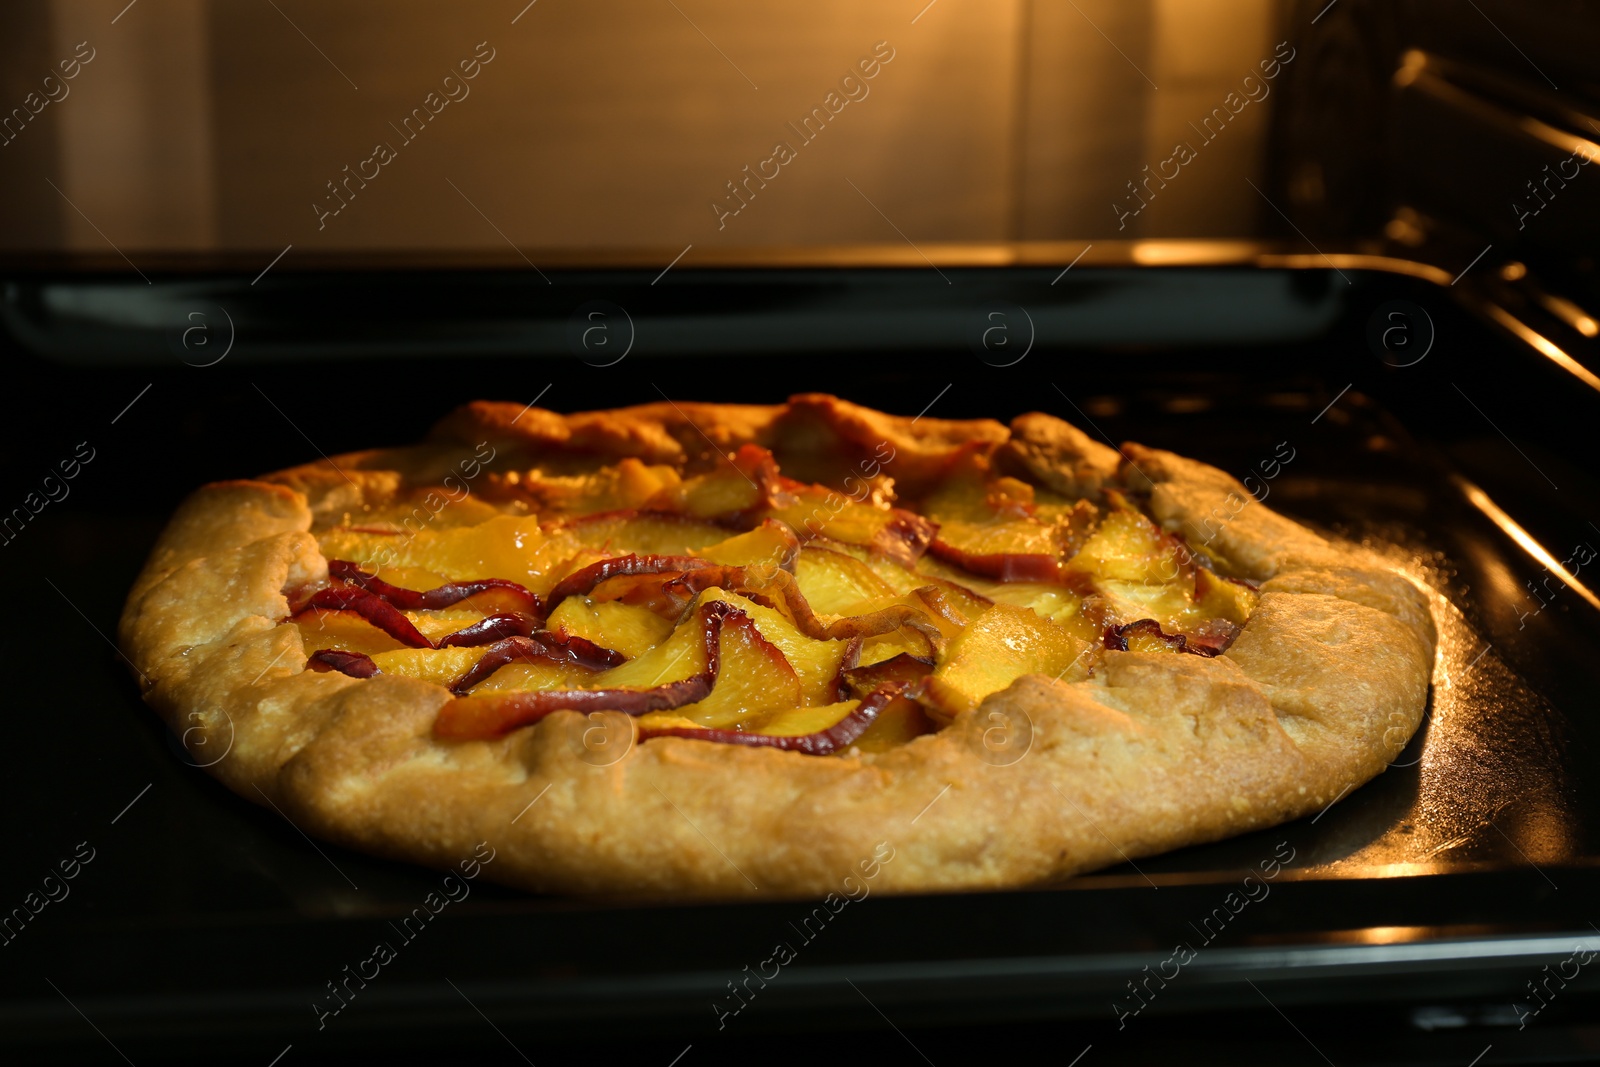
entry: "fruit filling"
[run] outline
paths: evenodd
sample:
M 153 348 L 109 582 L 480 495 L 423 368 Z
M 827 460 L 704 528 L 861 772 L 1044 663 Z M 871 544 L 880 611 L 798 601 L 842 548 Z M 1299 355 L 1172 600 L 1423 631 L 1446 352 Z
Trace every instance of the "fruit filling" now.
M 561 710 L 619 712 L 636 717 L 640 740 L 670 736 L 807 753 L 880 752 L 935 732 L 1027 674 L 1077 682 L 1092 675 L 1107 654 L 1219 654 L 1226 650 L 1255 606 L 1255 590 L 1153 523 L 1130 494 L 1107 488 L 1095 501 L 1072 499 L 995 471 L 982 450 L 961 450 L 934 492 L 901 502 L 886 475 L 851 495 L 783 477 L 771 452 L 748 443 L 708 473 L 692 475 L 630 459 L 588 474 L 548 475 L 538 470 L 488 475 L 486 488 L 412 529 L 408 497 L 316 530 L 330 569 L 327 582 L 289 591 L 290 622 L 300 629 L 312 669 L 366 678 L 385 673 L 436 682 L 453 693 L 433 724 L 436 737 L 461 740 L 499 738 Z

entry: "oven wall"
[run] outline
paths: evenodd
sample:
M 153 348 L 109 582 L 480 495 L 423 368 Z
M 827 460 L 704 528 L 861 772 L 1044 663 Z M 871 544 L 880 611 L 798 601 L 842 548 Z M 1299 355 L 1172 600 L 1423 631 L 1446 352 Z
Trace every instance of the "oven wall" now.
M 1270 98 L 1232 115 L 1219 109 L 1276 41 L 1276 0 L 951 0 L 863 4 L 856 0 L 794 0 L 760 5 L 724 0 L 619 0 L 455 5 L 399 0 L 384 4 L 170 0 L 60 0 L 9 5 L 0 18 L 0 49 L 7 72 L 54 63 L 56 53 L 88 40 L 96 55 L 64 99 L 0 156 L 0 180 L 27 209 L 27 224 L 0 229 L 3 246 L 141 249 L 444 249 L 736 245 L 1250 236 L 1261 205 L 1248 183 L 1260 172 Z M 493 57 L 444 104 L 448 73 L 476 54 Z M 1149 181 L 1182 140 L 1197 154 L 1173 181 Z M 870 81 L 840 83 L 873 52 L 890 58 Z M 1208 141 L 1200 127 L 1209 113 L 1227 115 L 1226 132 Z M 781 143 L 793 158 L 771 164 Z M 394 157 L 371 163 L 380 144 Z

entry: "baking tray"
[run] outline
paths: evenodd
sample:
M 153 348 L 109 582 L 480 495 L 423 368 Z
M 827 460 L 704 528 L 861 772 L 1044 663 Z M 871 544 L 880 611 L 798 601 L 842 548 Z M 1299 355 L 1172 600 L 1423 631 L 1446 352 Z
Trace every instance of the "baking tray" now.
M 829 1055 L 984 1062 L 1049 1041 L 1066 1062 L 1132 1062 L 1180 1052 L 1186 1059 L 1464 1063 L 1492 1044 L 1495 1062 L 1542 1061 L 1598 1046 L 1582 979 L 1548 980 L 1597 947 L 1594 665 L 1600 649 L 1600 612 L 1528 550 L 1542 544 L 1560 560 L 1600 539 L 1586 512 L 1596 488 L 1580 439 L 1594 401 L 1546 362 L 1494 334 L 1438 288 L 1376 272 L 1151 269 L 1055 271 L 930 271 L 692 272 L 650 286 L 650 272 L 554 276 L 550 288 L 501 273 L 280 275 L 265 293 L 244 278 L 160 276 L 147 288 L 115 276 L 33 275 L 7 283 L 5 360 L 13 428 L 0 472 L 11 504 L 87 441 L 95 458 L 2 549 L 23 622 L 12 631 L 5 907 L 18 906 L 74 851 L 94 856 L 2 949 L 0 1048 L 87 1062 L 238 1058 L 329 1063 L 359 1048 L 548 1061 L 583 1056 L 597 1038 L 646 1062 L 790 1061 Z M 440 875 L 310 841 L 276 813 L 235 797 L 196 768 L 145 707 L 111 640 L 124 593 L 170 509 L 192 486 L 374 444 L 413 441 L 452 404 L 480 396 L 530 400 L 547 388 L 543 403 L 561 410 L 682 399 L 764 401 L 815 388 L 895 411 L 962 417 L 1050 410 L 1109 438 L 1173 447 L 1243 476 L 1293 449 L 1268 489 L 1270 504 L 1331 534 L 1370 542 L 1436 589 L 1442 650 L 1428 722 L 1387 773 L 1315 818 L 1028 891 L 863 898 L 801 941 L 814 902 L 703 903 L 537 898 L 478 881 L 333 1016 L 328 990 L 439 883 Z M 640 344 L 619 364 L 572 345 L 572 316 L 594 299 L 625 310 Z M 1395 302 L 1427 311 L 1435 347 L 1419 362 L 1371 340 L 1374 316 Z M 982 345 L 996 308 L 1033 331 L 1023 359 Z M 738 1010 L 729 986 L 762 969 L 780 940 L 797 956 Z M 1263 883 L 1263 861 L 1295 857 Z

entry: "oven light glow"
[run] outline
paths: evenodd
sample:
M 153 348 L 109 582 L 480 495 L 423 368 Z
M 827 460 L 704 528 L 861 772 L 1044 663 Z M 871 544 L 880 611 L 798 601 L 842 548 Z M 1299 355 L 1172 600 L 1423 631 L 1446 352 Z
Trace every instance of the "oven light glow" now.
M 1475 485 L 1460 479 L 1463 488 L 1470 502 L 1501 529 L 1520 547 L 1598 610 L 1600 608 L 1600 598 L 1557 560 L 1550 552 Z
M 1420 940 L 1434 932 L 1427 927 L 1409 926 L 1375 926 L 1352 932 L 1355 939 L 1365 944 L 1392 944 Z
M 1595 319 L 1571 301 L 1557 295 L 1536 291 L 1535 298 L 1549 312 L 1586 337 L 1593 338 L 1600 332 L 1600 324 L 1596 323 Z
M 1591 387 L 1600 390 L 1600 378 L 1553 343 L 1492 302 L 1485 307 L 1492 318 L 1525 342 Z

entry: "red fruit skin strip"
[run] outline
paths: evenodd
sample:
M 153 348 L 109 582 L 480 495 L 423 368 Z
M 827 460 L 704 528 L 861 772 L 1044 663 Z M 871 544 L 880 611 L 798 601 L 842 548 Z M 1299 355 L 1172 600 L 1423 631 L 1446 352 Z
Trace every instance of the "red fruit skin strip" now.
M 787 736 L 753 733 L 724 729 L 676 727 L 640 728 L 639 740 L 661 737 L 676 737 L 752 747 L 766 747 L 818 756 L 832 755 L 854 743 L 890 703 L 904 692 L 905 686 L 897 683 L 878 688 L 862 700 L 859 706 L 831 727 L 811 734 Z
M 1143 635 L 1157 638 L 1175 651 L 1181 652 L 1185 650 L 1186 640 L 1183 634 L 1171 635 L 1166 634 L 1154 619 L 1142 619 L 1119 627 L 1111 627 L 1106 630 L 1103 641 L 1105 649 L 1113 651 L 1129 651 L 1129 637 Z
M 847 699 L 852 693 L 863 698 L 875 690 L 891 685 L 905 686 L 905 695 L 914 699 L 920 695 L 919 689 L 934 669 L 935 663 L 932 658 L 916 656 L 909 653 L 901 653 L 891 659 L 863 667 L 856 666 L 840 672 L 841 694 L 840 699 Z
M 936 535 L 937 525 L 923 516 L 894 507 L 891 511 L 893 518 L 871 538 L 869 548 L 909 568 L 914 566 L 916 560 L 927 552 Z
M 474 647 L 514 637 L 527 637 L 538 629 L 538 619 L 520 611 L 494 614 L 439 639 L 435 647 Z
M 978 575 L 1002 581 L 1023 581 L 1047 583 L 1064 583 L 1063 568 L 1054 556 L 1043 554 L 1006 553 L 998 554 L 973 554 L 958 548 L 936 537 L 929 546 L 929 554 Z
M 503 666 L 513 662 L 545 662 L 559 665 L 562 661 L 551 655 L 544 645 L 526 636 L 513 636 L 496 642 L 488 648 L 480 659 L 450 686 L 452 692 L 459 696 L 466 695 L 470 688 L 486 679 Z
M 546 651 L 558 661 L 591 670 L 599 670 L 620 665 L 629 658 L 620 652 L 601 646 L 581 636 L 561 634 L 548 631 L 541 631 L 532 635 L 532 639 L 543 645 Z
M 594 670 L 620 665 L 626 658 L 621 653 L 596 645 L 580 637 L 559 638 L 547 632 L 534 637 L 516 636 L 501 640 L 491 647 L 466 676 L 455 684 L 455 688 L 463 690 L 507 663 L 516 660 L 542 660 L 558 664 L 570 664 Z M 357 678 L 369 678 L 381 672 L 371 657 L 363 653 L 334 649 L 320 649 L 307 658 L 310 669 L 321 672 L 335 671 Z M 482 670 L 481 674 L 473 678 L 473 673 Z
M 1233 626 L 1230 632 L 1211 634 L 1166 634 L 1154 619 L 1142 619 L 1120 627 L 1110 627 L 1105 632 L 1103 640 L 1105 649 L 1115 651 L 1129 651 L 1129 636 L 1140 634 L 1158 638 L 1176 652 L 1187 653 L 1209 658 L 1214 657 L 1226 651 L 1239 631 L 1238 626 Z
M 371 677 L 381 673 L 372 658 L 362 653 L 331 649 L 323 649 L 312 653 L 308 660 L 308 665 L 312 670 L 325 673 L 331 671 L 362 679 Z
M 532 635 L 516 635 L 500 640 L 489 646 L 482 657 L 449 688 L 458 695 L 466 695 L 468 690 L 491 675 L 501 667 L 513 662 L 545 662 L 558 665 L 570 665 L 592 670 L 598 670 L 619 665 L 626 660 L 620 653 L 600 647 L 580 637 L 559 638 L 547 631 Z
M 506 579 L 492 578 L 461 582 L 452 581 L 428 591 L 418 591 L 395 586 L 365 572 L 354 561 L 332 560 L 328 564 L 331 577 L 358 587 L 404 610 L 435 610 L 451 606 L 466 598 L 491 590 L 502 591 L 525 601 L 529 613 L 542 620 L 548 616 L 538 596 L 519 584 Z
M 305 604 L 305 608 L 313 608 L 354 611 L 375 626 L 406 646 L 414 648 L 433 648 L 433 644 L 427 637 L 420 633 L 398 608 L 378 595 L 353 586 L 334 586 L 315 591 Z
M 535 722 L 558 710 L 588 711 L 613 710 L 637 716 L 652 711 L 670 710 L 705 699 L 710 694 L 720 671 L 720 634 L 724 623 L 733 622 L 751 625 L 747 615 L 720 601 L 703 605 L 699 611 L 706 657 L 706 669 L 698 674 L 650 689 L 512 691 L 503 693 L 459 696 L 442 707 L 434 723 L 435 736 L 454 740 L 491 739 Z M 462 688 L 460 680 L 453 689 Z
M 1223 619 L 1207 619 L 1197 632 L 1187 632 L 1185 651 L 1208 657 L 1219 655 L 1227 650 L 1243 629 L 1240 625 Z
M 831 684 L 835 701 L 842 701 L 848 699 L 850 690 L 847 681 L 847 672 L 856 668 L 859 664 L 860 655 L 865 639 L 859 635 L 849 639 L 845 646 L 840 662 Z
M 576 595 L 586 595 L 602 582 L 615 577 L 687 571 L 716 566 L 706 560 L 695 557 L 629 554 L 604 560 L 580 569 L 558 582 L 551 590 L 546 601 L 547 611 L 552 611 L 566 598 Z
M 535 638 L 562 661 L 593 669 L 616 666 L 627 659 L 622 654 L 577 636 L 561 636 L 537 629 L 538 621 L 532 616 L 519 612 L 498 613 L 442 637 L 435 643 L 415 629 L 409 619 L 385 601 L 361 590 L 335 587 L 318 591 L 310 597 L 304 610 L 352 611 L 410 648 L 474 647 L 516 636 Z
M 329 576 L 344 584 L 324 587 L 297 601 L 295 614 L 311 609 L 353 611 L 407 647 L 420 648 L 471 647 L 515 636 L 528 636 L 534 633 L 548 615 L 541 599 L 521 585 L 504 579 L 485 579 L 466 582 L 451 582 L 424 592 L 395 586 L 361 570 L 358 564 L 337 559 L 329 562 Z M 454 605 L 464 599 L 491 590 L 506 592 L 526 602 L 533 611 L 499 612 L 432 642 L 405 617 L 401 610 L 437 610 Z M 584 657 L 612 667 L 623 661 L 619 654 L 578 638 L 545 642 L 572 646 L 582 657 L 568 661 L 581 663 Z

